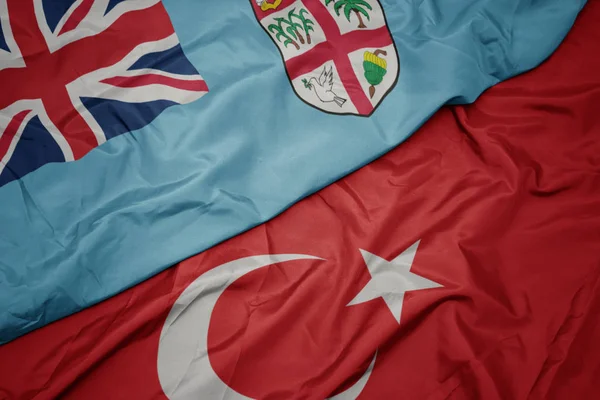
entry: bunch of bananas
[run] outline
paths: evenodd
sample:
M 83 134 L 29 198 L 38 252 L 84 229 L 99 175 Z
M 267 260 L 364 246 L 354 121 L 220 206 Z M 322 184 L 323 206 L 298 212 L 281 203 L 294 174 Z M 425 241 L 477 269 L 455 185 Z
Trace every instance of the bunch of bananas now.
M 375 95 L 375 86 L 380 84 L 387 72 L 387 64 L 386 60 L 380 57 L 379 54 L 388 55 L 384 50 L 376 50 L 373 52 L 366 51 L 364 54 L 363 61 L 364 75 L 370 86 L 369 90 L 371 98 Z

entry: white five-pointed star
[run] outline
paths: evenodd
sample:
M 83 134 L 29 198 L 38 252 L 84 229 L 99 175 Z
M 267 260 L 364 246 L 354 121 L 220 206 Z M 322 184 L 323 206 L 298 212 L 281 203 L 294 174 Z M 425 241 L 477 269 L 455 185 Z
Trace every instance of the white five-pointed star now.
M 354 305 L 366 302 L 379 297 L 383 298 L 389 309 L 399 325 L 401 317 L 404 295 L 408 291 L 442 287 L 440 284 L 415 274 L 410 271 L 419 243 L 418 241 L 411 246 L 390 262 L 365 250 L 360 250 L 371 276 L 371 280 L 367 284 L 348 304 L 348 306 Z

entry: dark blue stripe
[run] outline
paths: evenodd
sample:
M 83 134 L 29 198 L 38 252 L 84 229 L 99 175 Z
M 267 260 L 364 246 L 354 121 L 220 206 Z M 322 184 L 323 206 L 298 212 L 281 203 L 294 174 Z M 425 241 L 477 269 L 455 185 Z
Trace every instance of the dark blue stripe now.
M 8 164 L 0 175 L 0 186 L 19 178 L 37 169 L 43 165 L 50 162 L 64 162 L 64 155 L 54 139 L 42 124 L 36 115 L 28 123 L 24 130 L 12 156 Z
M 55 28 L 60 20 L 76 0 L 44 0 L 42 1 L 44 12 L 46 19 L 47 23 L 51 31 L 54 32 Z
M 105 12 L 105 15 L 109 12 L 117 5 L 123 1 L 126 1 L 124 0 L 110 0 L 107 6 L 107 8 Z
M 149 123 L 165 109 L 178 103 L 163 100 L 141 103 L 128 103 L 115 100 L 110 100 L 95 98 L 81 98 L 83 103 L 98 123 L 104 132 L 107 139 L 112 138 L 121 134 L 139 129 L 143 127 Z
M 0 49 L 3 50 L 9 51 L 9 48 L 6 42 L 5 37 L 3 31 L 3 27 L 1 21 L 0 22 Z M 7 28 L 8 30 L 8 27 Z
M 150 53 L 143 56 L 128 69 L 131 70 L 150 68 L 161 70 L 167 72 L 184 75 L 194 75 L 198 74 L 197 69 L 192 65 L 183 52 L 182 47 L 178 44 L 170 49 L 160 52 Z

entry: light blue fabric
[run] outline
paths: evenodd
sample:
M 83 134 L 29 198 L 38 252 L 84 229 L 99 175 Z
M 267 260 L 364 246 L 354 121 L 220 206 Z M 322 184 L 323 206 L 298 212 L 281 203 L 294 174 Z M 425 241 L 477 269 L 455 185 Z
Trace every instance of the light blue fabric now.
M 382 0 L 399 54 L 401 69 L 398 84 L 370 118 L 328 115 L 304 104 L 292 91 L 276 46 L 257 24 L 248 0 L 164 0 L 167 9 L 188 58 L 206 79 L 211 92 L 196 102 L 169 108 L 144 129 L 112 139 L 77 162 L 47 165 L 21 179 L 0 188 L 0 344 L 109 297 L 148 278 L 183 259 L 269 219 L 301 199 L 372 160 L 402 142 L 446 102 L 473 102 L 482 91 L 501 80 L 535 67 L 557 47 L 573 23 L 585 0 Z

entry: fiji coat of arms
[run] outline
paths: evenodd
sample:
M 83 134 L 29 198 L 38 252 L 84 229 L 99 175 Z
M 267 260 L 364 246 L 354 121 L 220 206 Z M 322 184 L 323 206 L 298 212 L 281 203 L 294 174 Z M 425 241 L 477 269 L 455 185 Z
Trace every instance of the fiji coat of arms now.
M 398 55 L 381 6 L 378 0 L 250 0 L 258 21 L 278 47 L 285 63 L 287 73 L 296 94 L 309 105 L 330 113 L 369 116 L 394 86 L 398 78 L 400 68 Z

